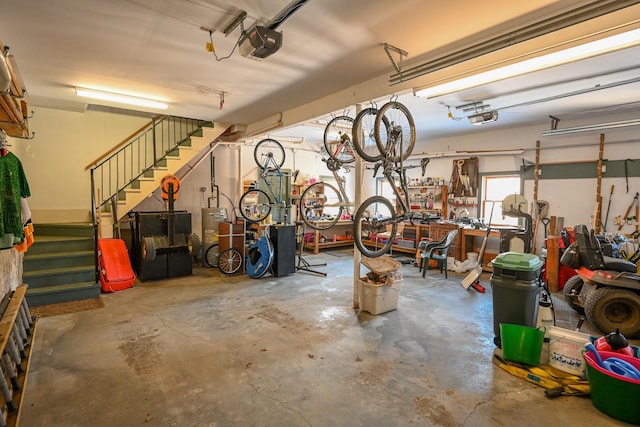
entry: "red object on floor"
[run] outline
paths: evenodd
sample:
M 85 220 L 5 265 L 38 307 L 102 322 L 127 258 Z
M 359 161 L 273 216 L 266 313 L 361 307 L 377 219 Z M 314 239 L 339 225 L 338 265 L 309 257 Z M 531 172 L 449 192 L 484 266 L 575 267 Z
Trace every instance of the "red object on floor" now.
M 133 286 L 136 278 L 131 265 L 127 249 L 123 240 L 119 239 L 98 239 L 98 256 L 99 278 L 102 290 L 106 292 L 113 292 L 129 288 Z
M 476 290 L 481 293 L 485 293 L 486 291 L 486 289 L 481 285 L 479 281 L 475 281 L 471 286 L 472 287 Z

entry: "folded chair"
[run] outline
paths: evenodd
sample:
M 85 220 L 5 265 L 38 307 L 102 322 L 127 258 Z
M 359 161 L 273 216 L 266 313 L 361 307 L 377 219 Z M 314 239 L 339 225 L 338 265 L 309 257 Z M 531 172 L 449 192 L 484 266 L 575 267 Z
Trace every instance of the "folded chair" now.
M 424 250 L 421 254 L 420 264 L 419 267 L 422 272 L 422 276 L 425 277 L 426 271 L 430 266 L 430 260 L 436 260 L 440 271 L 445 273 L 445 278 L 448 278 L 447 271 L 447 256 L 449 248 L 455 239 L 458 232 L 458 230 L 451 230 L 441 241 L 435 242 L 426 242 Z

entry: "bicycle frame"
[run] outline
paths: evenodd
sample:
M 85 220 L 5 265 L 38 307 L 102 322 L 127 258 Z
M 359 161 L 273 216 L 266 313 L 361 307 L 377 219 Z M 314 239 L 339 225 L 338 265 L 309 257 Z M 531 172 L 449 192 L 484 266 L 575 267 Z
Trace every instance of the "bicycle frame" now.
M 271 211 L 273 206 L 282 206 L 283 210 L 284 222 L 287 222 L 289 215 L 288 210 L 290 206 L 288 206 L 282 196 L 283 190 L 283 175 L 279 165 L 275 160 L 272 152 L 268 152 L 259 168 L 260 169 L 258 181 L 263 181 L 265 190 L 256 188 L 243 193 L 240 199 L 240 211 L 243 217 L 250 222 L 258 222 L 265 219 Z M 251 209 L 247 209 L 244 202 L 249 201 L 248 206 L 253 206 L 251 200 L 254 194 L 260 199 L 260 192 L 266 200 L 260 202 L 255 206 L 263 206 L 264 209 L 257 210 Z M 279 188 L 277 193 L 268 177 L 273 171 L 279 179 Z M 260 212 L 257 216 L 246 212 Z

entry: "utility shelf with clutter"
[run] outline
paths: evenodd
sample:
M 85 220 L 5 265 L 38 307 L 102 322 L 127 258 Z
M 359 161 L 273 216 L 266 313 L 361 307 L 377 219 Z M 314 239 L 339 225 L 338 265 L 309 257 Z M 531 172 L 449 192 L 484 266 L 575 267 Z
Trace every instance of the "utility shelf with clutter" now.
M 408 184 L 407 188 L 410 208 L 412 212 L 417 213 L 436 214 L 442 217 L 446 217 L 448 210 L 448 188 L 440 178 L 425 178 L 423 179 L 411 179 Z
M 314 254 L 318 254 L 320 249 L 325 248 L 331 248 L 349 246 L 353 246 L 353 238 L 352 234 L 353 222 L 350 220 L 339 220 L 337 223 L 328 229 L 320 230 L 315 229 L 311 231 L 307 231 L 304 236 L 304 248 L 312 249 Z M 320 220 L 316 222 L 323 222 Z

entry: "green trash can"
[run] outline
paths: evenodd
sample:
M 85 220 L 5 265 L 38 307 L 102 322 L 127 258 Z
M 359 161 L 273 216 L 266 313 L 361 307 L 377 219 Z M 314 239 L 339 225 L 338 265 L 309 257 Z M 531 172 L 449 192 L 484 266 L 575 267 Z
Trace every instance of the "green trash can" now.
M 490 280 L 493 293 L 494 343 L 501 348 L 500 323 L 536 327 L 540 288 L 539 279 L 540 273 L 543 263 L 537 255 L 517 252 L 505 252 L 498 255 L 493 261 L 493 272 Z

